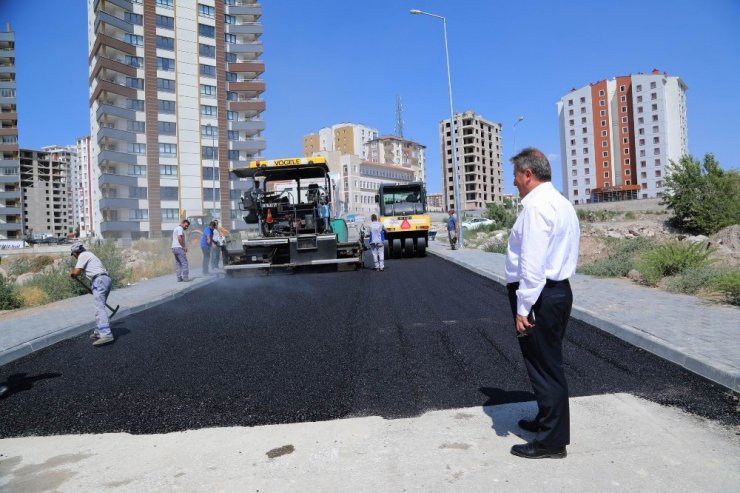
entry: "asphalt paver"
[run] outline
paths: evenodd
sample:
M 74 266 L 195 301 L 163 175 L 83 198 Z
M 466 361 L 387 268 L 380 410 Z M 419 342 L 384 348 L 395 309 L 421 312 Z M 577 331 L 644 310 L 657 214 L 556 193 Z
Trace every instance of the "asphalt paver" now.
M 94 349 L 86 335 L 66 340 L 0 368 L 0 381 L 11 388 L 0 404 L 0 437 L 81 433 L 128 432 L 138 434 L 160 433 L 209 427 L 242 426 L 318 421 L 377 415 L 390 419 L 417 416 L 430 410 L 533 401 L 514 330 L 504 287 L 436 257 L 387 261 L 385 272 L 359 271 L 257 274 L 237 279 L 223 279 L 167 303 L 114 322 L 115 343 Z M 571 320 L 567 330 L 564 353 L 571 397 L 625 392 L 731 425 L 740 425 L 736 396 L 726 389 L 579 321 Z

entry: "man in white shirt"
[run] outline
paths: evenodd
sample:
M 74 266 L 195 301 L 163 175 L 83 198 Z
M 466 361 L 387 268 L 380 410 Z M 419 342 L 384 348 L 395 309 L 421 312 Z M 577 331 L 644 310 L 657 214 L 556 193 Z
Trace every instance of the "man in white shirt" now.
M 80 276 L 83 272 L 90 281 L 92 294 L 94 298 L 96 323 L 96 328 L 91 336 L 94 341 L 93 346 L 100 346 L 113 342 L 114 338 L 111 330 L 106 305 L 107 299 L 110 293 L 112 286 L 112 281 L 107 271 L 98 257 L 85 249 L 82 243 L 78 241 L 73 244 L 71 248 L 71 255 L 75 257 L 77 261 L 75 266 L 70 273 L 71 278 Z
M 384 229 L 382 223 L 379 222 L 376 214 L 372 214 L 371 219 L 371 223 L 369 227 L 369 242 L 374 264 L 374 271 L 384 271 Z
M 580 232 L 577 216 L 573 207 L 551 184 L 551 168 L 546 156 L 535 148 L 526 148 L 511 160 L 514 164 L 515 182 L 523 207 L 509 237 L 505 269 L 510 303 L 522 353 L 538 406 L 538 412 L 534 420 L 519 420 L 519 427 L 537 434 L 532 443 L 512 446 L 511 453 L 524 458 L 564 458 L 570 439 L 568 389 L 563 366 L 562 342 L 572 306 L 572 293 L 568 279 L 576 272 Z
M 185 236 L 185 232 L 188 228 L 191 222 L 185 219 L 173 230 L 172 239 L 172 251 L 175 258 L 176 268 L 177 282 L 188 282 L 192 279 L 189 278 L 189 266 L 187 256 L 187 250 Z

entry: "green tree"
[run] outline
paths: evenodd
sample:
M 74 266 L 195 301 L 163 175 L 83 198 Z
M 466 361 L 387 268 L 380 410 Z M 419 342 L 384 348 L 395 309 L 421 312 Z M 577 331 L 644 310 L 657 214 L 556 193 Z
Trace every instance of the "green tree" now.
M 510 200 L 505 200 L 503 205 L 492 203 L 487 204 L 487 209 L 484 215 L 489 219 L 496 221 L 496 225 L 501 228 L 511 228 L 516 220 L 517 215 Z
M 661 202 L 666 205 L 672 214 L 669 220 L 670 224 L 683 231 L 696 234 L 712 234 L 729 225 L 740 223 L 740 174 L 736 171 L 724 171 L 711 153 L 707 153 L 702 163 L 688 155 L 683 156 L 678 163 L 672 161 L 669 165 L 666 180 L 667 193 Z

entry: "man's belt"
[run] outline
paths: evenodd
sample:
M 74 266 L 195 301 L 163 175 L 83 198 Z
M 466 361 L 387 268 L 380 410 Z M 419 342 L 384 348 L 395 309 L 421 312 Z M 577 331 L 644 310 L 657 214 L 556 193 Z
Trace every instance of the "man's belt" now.
M 556 286 L 562 284 L 569 284 L 569 279 L 560 280 L 556 280 L 546 279 L 545 287 L 551 287 Z M 519 290 L 519 282 L 513 282 L 506 285 L 509 290 Z
M 101 273 L 92 277 L 91 282 L 92 283 L 99 277 L 103 276 L 107 277 L 111 277 L 106 273 Z

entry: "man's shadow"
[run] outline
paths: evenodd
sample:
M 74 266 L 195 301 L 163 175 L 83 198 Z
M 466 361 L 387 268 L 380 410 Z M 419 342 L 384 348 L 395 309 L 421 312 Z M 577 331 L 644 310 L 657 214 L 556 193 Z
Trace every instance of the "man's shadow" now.
M 498 436 L 504 437 L 510 434 L 523 438 L 532 434 L 521 429 L 516 422 L 521 419 L 532 419 L 538 410 L 533 393 L 522 391 L 509 391 L 497 388 L 487 387 L 482 387 L 478 390 L 488 398 L 483 404 L 483 411 L 492 419 L 492 427 Z
M 7 389 L 0 397 L 6 398 L 13 394 L 20 392 L 29 390 L 33 388 L 35 382 L 45 379 L 57 378 L 63 375 L 60 373 L 46 373 L 28 377 L 26 373 L 19 373 L 8 376 L 5 382 L 0 382 L 0 388 L 7 387 Z

